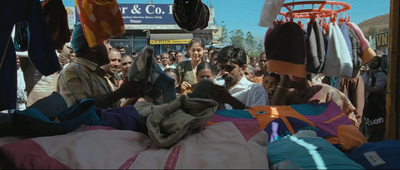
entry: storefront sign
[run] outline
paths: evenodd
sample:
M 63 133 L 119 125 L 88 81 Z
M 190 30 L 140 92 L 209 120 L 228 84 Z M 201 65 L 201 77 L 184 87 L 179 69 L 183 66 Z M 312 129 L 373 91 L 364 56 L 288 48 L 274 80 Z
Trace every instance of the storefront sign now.
M 173 40 L 150 40 L 150 44 L 152 45 L 157 44 L 187 44 L 192 40 L 190 39 L 177 39 Z
M 376 45 L 376 49 L 382 49 L 388 47 L 389 39 L 389 35 L 387 34 L 389 34 L 387 31 L 386 33 L 382 33 L 378 34 L 375 35 Z
M 120 10 L 125 24 L 176 24 L 172 14 L 173 4 L 119 4 Z

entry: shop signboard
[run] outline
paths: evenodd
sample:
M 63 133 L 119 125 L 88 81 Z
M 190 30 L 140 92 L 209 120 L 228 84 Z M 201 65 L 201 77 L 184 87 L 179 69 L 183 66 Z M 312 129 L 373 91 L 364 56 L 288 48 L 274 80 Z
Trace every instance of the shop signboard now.
M 120 10 L 125 24 L 176 24 L 172 14 L 173 14 L 173 4 L 119 4 Z
M 150 40 L 150 44 L 152 45 L 159 44 L 187 44 L 192 40 L 190 39 L 173 39 L 169 40 Z
M 385 33 L 380 33 L 375 35 L 376 47 L 376 49 L 384 49 L 388 47 L 389 43 L 389 33 L 387 32 L 383 32 Z

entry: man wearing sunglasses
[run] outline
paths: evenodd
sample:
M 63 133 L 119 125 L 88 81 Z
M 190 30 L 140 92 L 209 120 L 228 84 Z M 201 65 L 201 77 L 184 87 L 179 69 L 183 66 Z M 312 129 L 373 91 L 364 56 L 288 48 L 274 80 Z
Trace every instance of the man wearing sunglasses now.
M 248 107 L 260 105 L 265 105 L 269 104 L 268 98 L 266 93 L 262 86 L 258 84 L 248 81 L 244 74 L 247 68 L 246 63 L 246 54 L 243 48 L 232 46 L 229 46 L 222 48 L 220 52 L 218 53 L 217 62 L 221 70 L 222 77 L 225 81 L 225 86 L 231 95 L 240 101 Z M 225 104 L 226 109 L 232 109 L 232 106 Z

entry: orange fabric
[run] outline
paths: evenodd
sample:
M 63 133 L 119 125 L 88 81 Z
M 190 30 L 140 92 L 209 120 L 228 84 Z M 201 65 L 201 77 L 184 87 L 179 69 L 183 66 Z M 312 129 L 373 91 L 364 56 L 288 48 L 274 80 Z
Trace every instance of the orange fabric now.
M 365 63 L 371 60 L 376 56 L 376 54 L 371 48 L 367 48 L 367 49 L 361 52 L 361 55 L 362 63 Z
M 256 118 L 259 123 L 260 128 L 263 129 L 272 121 L 277 118 L 281 118 L 292 134 L 295 133 L 292 127 L 288 121 L 287 121 L 286 117 L 291 117 L 299 119 L 308 123 L 312 126 L 316 127 L 314 123 L 312 122 L 295 110 L 290 106 L 253 106 L 246 110 L 255 118 Z M 333 136 L 325 139 L 332 144 L 339 144 L 342 146 L 342 150 L 350 150 L 358 147 L 367 142 L 366 138 L 362 134 L 353 124 L 349 125 L 341 125 L 337 126 L 337 132 L 338 132 L 337 136 Z M 333 117 L 323 122 L 328 123 L 335 123 L 334 121 L 342 117 L 347 116 L 344 112 Z
M 305 78 L 306 76 L 306 65 L 304 64 L 295 64 L 283 61 L 273 60 L 268 60 L 267 63 L 267 67 L 269 72 L 275 72 L 279 74 L 284 74 L 293 75 L 301 78 Z
M 265 129 L 266 126 L 272 121 L 277 118 L 291 117 L 299 119 L 308 123 L 312 126 L 315 127 L 315 125 L 304 116 L 299 113 L 289 106 L 268 106 L 262 105 L 264 106 L 255 106 L 251 107 L 247 110 L 252 116 L 258 120 L 261 129 Z
M 126 32 L 124 25 L 122 17 L 121 12 L 118 5 L 116 0 L 75 0 L 75 3 L 84 34 L 88 43 L 90 47 L 94 47 L 103 44 L 104 40 L 110 39 L 111 38 L 122 34 Z
M 262 85 L 263 77 L 264 76 L 254 76 L 254 83 L 256 83 Z
M 342 147 L 342 150 L 351 150 L 359 147 L 364 143 L 368 143 L 365 137 L 359 130 L 358 128 L 357 128 L 353 125 L 341 125 L 337 127 L 338 136 L 340 140 L 340 143 Z

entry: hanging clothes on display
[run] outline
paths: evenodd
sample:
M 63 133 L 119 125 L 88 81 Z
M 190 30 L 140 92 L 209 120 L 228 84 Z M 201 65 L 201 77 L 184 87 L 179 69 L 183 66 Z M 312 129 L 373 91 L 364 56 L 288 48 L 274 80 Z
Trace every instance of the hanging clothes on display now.
M 275 26 L 274 23 L 275 19 L 279 13 L 281 8 L 285 1 L 286 0 L 265 0 L 261 13 L 260 20 L 258 25 L 262 27 L 268 27 L 272 28 Z
M 75 0 L 75 4 L 83 30 L 85 36 L 88 44 L 90 47 L 94 47 L 103 44 L 105 39 L 106 40 L 111 38 L 122 34 L 126 32 L 123 21 L 121 12 L 119 8 L 118 4 L 116 0 L 99 1 L 91 0 L 87 0 L 83 1 L 79 0 Z
M 361 53 L 361 47 L 359 37 L 358 39 L 357 35 L 354 30 L 353 30 L 348 27 L 347 27 L 352 46 L 352 51 L 351 56 L 352 54 L 353 70 L 353 74 L 352 78 L 354 78 L 358 76 L 358 73 L 361 68 L 362 64 Z
M 13 25 L 20 22 L 27 22 L 29 26 L 29 40 L 28 53 L 30 60 L 40 73 L 47 76 L 61 69 L 60 65 L 58 61 L 53 42 L 51 40 L 48 26 L 45 19 L 41 5 L 39 0 L 2 0 L 0 3 L 0 17 L 3 22 L 2 26 L 0 28 L 0 78 L 2 83 L 0 83 L 0 110 L 11 109 L 16 108 L 17 75 L 16 56 L 15 50 L 11 36 Z
M 376 56 L 376 54 L 370 47 L 370 45 L 368 41 L 365 37 L 361 29 L 355 23 L 349 22 L 347 24 L 351 30 L 352 29 L 356 32 L 358 39 L 359 37 L 361 48 L 361 58 L 363 63 L 365 63 L 369 61 L 374 57 Z
M 307 77 L 306 76 L 306 59 L 305 57 L 306 53 L 305 44 L 304 33 L 300 26 L 296 23 L 292 22 L 288 22 L 281 25 L 275 26 L 270 33 L 266 36 L 264 45 L 267 58 L 267 63 L 268 71 L 277 73 L 282 74 L 288 74 L 303 78 Z
M 51 37 L 56 49 L 62 50 L 66 42 L 70 42 L 71 33 L 68 26 L 67 12 L 63 3 L 62 0 L 46 0 L 42 2 L 42 7 L 46 17 L 46 20 L 48 24 L 51 35 Z
M 323 73 L 325 76 L 338 77 L 351 77 L 352 75 L 353 69 L 353 65 L 351 59 L 351 57 L 344 38 L 342 33 L 340 29 L 337 25 L 337 23 L 335 23 L 335 24 L 331 22 L 329 26 L 329 32 L 327 36 L 328 42 L 326 60 L 324 67 Z
M 307 37 L 306 41 L 307 45 L 307 71 L 309 72 L 316 73 L 320 73 L 324 63 L 325 59 L 325 52 L 324 37 L 319 25 L 315 20 L 311 20 L 308 25 L 307 28 Z

